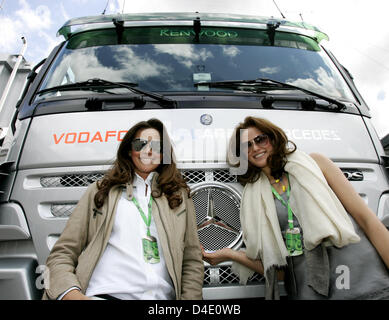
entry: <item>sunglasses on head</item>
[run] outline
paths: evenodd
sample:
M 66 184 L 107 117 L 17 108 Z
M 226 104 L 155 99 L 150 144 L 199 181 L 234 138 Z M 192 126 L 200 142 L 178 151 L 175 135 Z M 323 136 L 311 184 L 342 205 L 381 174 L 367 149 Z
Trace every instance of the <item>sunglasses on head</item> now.
M 160 153 L 161 151 L 161 141 L 155 140 L 148 141 L 148 140 L 137 138 L 132 141 L 132 150 L 138 152 L 142 150 L 145 146 L 149 144 L 150 149 L 154 152 Z
M 269 138 L 267 134 L 260 134 L 253 139 L 248 141 L 247 144 L 248 149 L 252 148 L 254 144 L 254 143 L 258 146 L 263 147 L 268 144 L 269 140 Z

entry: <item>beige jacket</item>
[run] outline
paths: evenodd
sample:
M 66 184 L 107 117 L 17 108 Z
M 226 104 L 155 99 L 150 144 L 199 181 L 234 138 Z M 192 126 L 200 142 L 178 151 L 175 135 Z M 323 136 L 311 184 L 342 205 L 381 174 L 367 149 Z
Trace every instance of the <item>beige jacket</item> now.
M 97 191 L 96 183 L 92 183 L 78 203 L 59 239 L 54 246 L 46 262 L 49 273 L 49 282 L 42 299 L 55 299 L 69 288 L 74 286 L 79 287 L 85 295 L 90 278 L 95 267 L 106 247 L 113 227 L 117 204 L 123 189 L 125 187 L 128 198 L 132 198 L 132 184 L 116 186 L 111 189 L 103 206 L 97 210 L 94 203 L 94 197 Z M 202 256 L 197 230 L 194 206 L 192 199 L 188 198 L 186 192 L 182 191 L 183 201 L 179 207 L 171 209 L 165 196 L 154 198 L 152 209 L 152 214 L 157 228 L 161 246 L 164 253 L 168 271 L 174 285 L 176 295 L 176 299 L 202 299 L 202 290 L 204 271 Z M 154 175 L 152 183 L 152 194 L 160 193 L 157 182 L 158 173 Z

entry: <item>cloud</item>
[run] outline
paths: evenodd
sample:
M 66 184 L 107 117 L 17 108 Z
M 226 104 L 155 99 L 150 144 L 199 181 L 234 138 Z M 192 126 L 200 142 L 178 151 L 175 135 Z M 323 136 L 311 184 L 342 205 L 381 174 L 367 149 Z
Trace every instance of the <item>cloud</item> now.
M 72 0 L 70 1 L 78 5 L 80 4 L 83 5 L 88 4 L 86 3 L 90 2 L 90 0 Z
M 19 53 L 22 46 L 21 36 L 24 36 L 27 41 L 27 48 L 26 55 L 35 57 L 36 55 L 38 61 L 30 61 L 35 59 L 29 58 L 30 62 L 34 64 L 40 60 L 42 56 L 47 56 L 51 50 L 59 41 L 56 39 L 54 33 L 51 37 L 50 33 L 49 35 L 52 24 L 51 12 L 47 6 L 40 5 L 33 9 L 25 0 L 19 0 L 19 9 L 8 16 L 0 16 L 0 51 L 12 54 Z
M 165 74 L 171 72 L 172 70 L 165 66 L 157 63 L 146 55 L 138 56 L 135 53 L 131 48 L 127 47 L 120 47 L 115 51 L 114 57 L 119 64 L 121 69 L 120 71 L 124 73 L 122 76 L 131 75 L 134 81 L 146 79 L 150 77 L 160 76 L 161 74 Z
M 159 64 L 145 56 L 138 56 L 131 48 L 125 47 L 118 47 L 112 48 L 112 59 L 116 62 L 117 66 L 106 66 L 101 63 L 97 56 L 96 48 L 92 47 L 82 50 L 75 50 L 73 54 L 65 56 L 59 65 L 55 70 L 47 86 L 49 87 L 57 85 L 61 83 L 67 70 L 70 69 L 75 76 L 75 81 L 82 81 L 94 78 L 99 78 L 122 82 L 143 80 L 152 77 L 165 75 L 172 71 L 168 67 Z
M 280 71 L 280 67 L 267 67 L 263 68 L 260 68 L 259 71 L 266 74 L 275 74 L 279 72 Z
M 199 61 L 203 62 L 207 60 L 208 58 L 212 58 L 213 56 L 212 52 L 208 51 L 204 48 L 196 51 L 194 45 L 186 45 L 164 44 L 160 44 L 158 45 L 154 45 L 155 50 L 160 53 L 166 53 L 172 55 L 178 62 L 182 64 L 188 68 L 192 68 L 193 64 Z
M 38 55 L 39 56 L 43 57 L 47 57 L 51 52 L 54 47 L 58 45 L 61 41 L 61 39 L 56 37 L 45 31 L 39 31 L 38 30 L 37 35 L 40 39 L 43 39 L 46 44 L 47 45 L 42 47 L 38 46 L 34 46 L 30 49 L 35 49 Z M 39 61 L 34 61 L 35 63 Z
M 0 52 L 8 53 L 13 52 L 16 48 L 20 47 L 22 43 L 20 39 L 22 35 L 20 30 L 22 30 L 20 22 L 15 21 L 11 18 L 0 16 L 0 40 L 1 38 L 0 45 Z
M 384 90 L 380 90 L 377 95 L 377 100 L 385 100 L 386 96 L 386 92 Z
M 40 5 L 33 9 L 30 6 L 25 0 L 19 0 L 19 3 L 22 9 L 17 10 L 15 14 L 19 19 L 25 28 L 32 31 L 42 29 L 50 29 L 52 23 L 51 16 L 51 12 L 49 8 L 44 5 Z
M 121 10 L 122 6 L 120 5 L 119 1 L 110 1 L 107 8 L 107 12 L 113 13 L 115 14 L 121 12 Z
M 61 12 L 63 16 L 65 21 L 67 21 L 71 18 L 70 17 L 65 8 L 63 2 L 61 2 L 60 5 Z
M 174 0 L 150 0 L 146 1 L 125 1 L 124 12 L 130 13 L 151 12 L 196 12 L 219 13 L 241 13 L 245 10 L 246 14 L 263 15 L 267 15 L 263 13 L 265 12 L 270 15 L 277 13 L 276 9 L 271 0 L 265 1 L 244 1 L 244 3 L 238 1 L 220 0 L 200 0 L 194 1 L 184 0 L 180 1 Z M 122 8 L 124 0 L 118 0 L 121 9 Z
M 234 57 L 241 53 L 241 51 L 235 46 L 227 46 L 229 47 L 222 46 L 223 54 L 226 55 L 230 57 Z
M 122 10 L 125 14 L 125 12 L 129 12 L 125 10 L 125 5 L 128 7 L 135 7 L 140 4 L 138 3 L 141 1 L 127 1 L 127 4 L 125 0 L 115 0 L 116 4 L 115 9 L 116 7 L 116 12 L 114 13 L 122 13 Z M 134 12 L 138 12 L 136 11 L 131 11 Z M 148 1 L 145 2 L 148 3 Z
M 315 79 L 311 77 L 304 79 L 299 78 L 294 80 L 287 80 L 286 82 L 297 87 L 301 87 L 314 92 L 321 92 L 326 95 L 341 98 L 342 96 L 341 92 L 337 90 L 337 89 L 334 85 L 335 79 L 331 76 L 321 67 L 320 67 L 315 71 L 317 78 Z
M 383 137 L 388 134 L 389 134 L 388 124 L 389 114 L 388 101 L 386 100 L 377 100 L 374 104 L 374 108 L 371 108 L 372 121 L 375 128 L 379 137 Z

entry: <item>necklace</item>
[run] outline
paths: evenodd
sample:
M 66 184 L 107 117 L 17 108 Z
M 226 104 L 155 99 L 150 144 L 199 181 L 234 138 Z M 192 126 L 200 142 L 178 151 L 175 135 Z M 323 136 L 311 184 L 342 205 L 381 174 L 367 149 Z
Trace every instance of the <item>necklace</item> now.
M 282 189 L 284 193 L 286 189 L 286 188 L 284 184 L 282 183 L 283 179 L 283 174 L 280 179 L 275 179 L 275 181 L 270 184 L 273 185 L 277 184 L 281 182 L 282 186 Z

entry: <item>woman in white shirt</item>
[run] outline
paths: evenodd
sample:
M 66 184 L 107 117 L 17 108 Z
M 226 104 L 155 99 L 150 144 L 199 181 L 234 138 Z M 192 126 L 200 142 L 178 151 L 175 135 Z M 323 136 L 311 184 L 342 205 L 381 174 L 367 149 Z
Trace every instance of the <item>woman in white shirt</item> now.
M 46 288 L 44 299 L 90 299 L 90 297 L 100 297 L 106 299 L 202 299 L 203 265 L 197 231 L 195 213 L 192 200 L 189 196 L 189 188 L 176 167 L 171 143 L 162 123 L 155 118 L 137 124 L 128 131 L 119 147 L 114 165 L 99 182 L 92 184 L 80 200 L 60 238 L 53 248 L 47 261 L 50 274 L 50 287 Z

